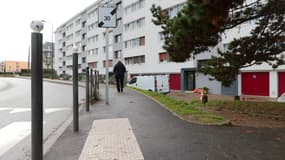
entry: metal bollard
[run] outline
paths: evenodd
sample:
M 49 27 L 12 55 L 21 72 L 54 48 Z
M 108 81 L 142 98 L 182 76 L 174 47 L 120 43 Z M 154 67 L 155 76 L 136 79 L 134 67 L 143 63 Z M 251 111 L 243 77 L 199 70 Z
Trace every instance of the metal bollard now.
M 92 104 L 94 99 L 93 96 L 93 83 L 94 85 L 93 80 L 93 70 L 91 67 L 90 72 L 90 83 L 91 81 L 90 88 L 90 92 L 91 104 Z
M 89 99 L 89 95 L 90 97 L 89 92 L 89 67 L 86 67 L 86 111 L 89 112 L 89 101 L 90 103 Z
M 79 128 L 79 114 L 78 107 L 79 109 L 78 99 L 79 95 L 78 97 L 78 58 L 77 47 L 74 47 L 73 50 L 73 130 L 74 132 L 78 132 Z
M 31 48 L 32 58 L 31 71 L 32 75 L 31 80 L 31 109 L 32 107 L 31 115 L 31 119 L 32 123 L 31 125 L 32 129 L 31 136 L 31 141 L 32 145 L 31 148 L 32 160 L 42 160 L 43 158 L 43 86 L 42 77 L 43 73 L 42 68 L 42 45 L 43 37 L 41 33 L 40 33 L 43 28 L 43 24 L 39 21 L 33 21 L 31 24 L 31 28 L 33 29 L 33 33 L 31 35 Z

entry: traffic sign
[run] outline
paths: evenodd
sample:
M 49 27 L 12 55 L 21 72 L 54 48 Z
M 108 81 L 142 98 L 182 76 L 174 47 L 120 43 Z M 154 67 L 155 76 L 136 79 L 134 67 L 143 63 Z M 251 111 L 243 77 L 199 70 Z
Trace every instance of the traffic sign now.
M 108 5 L 106 6 L 99 6 L 98 11 L 98 21 L 99 19 L 98 27 L 103 28 L 115 28 L 116 26 L 116 7 L 113 5 Z

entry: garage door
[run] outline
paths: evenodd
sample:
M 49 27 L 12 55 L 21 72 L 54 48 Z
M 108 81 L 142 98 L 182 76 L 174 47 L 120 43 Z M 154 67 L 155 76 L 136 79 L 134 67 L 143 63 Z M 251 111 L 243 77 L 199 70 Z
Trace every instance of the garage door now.
M 180 74 L 170 74 L 169 81 L 171 91 L 172 90 L 180 90 L 181 88 L 181 80 L 180 76 L 181 78 Z
M 285 72 L 279 72 L 278 75 L 278 84 L 279 96 L 283 93 L 285 93 Z
M 246 73 L 242 73 L 242 94 L 247 95 L 265 96 L 269 96 L 269 73 L 267 72 L 244 72 Z

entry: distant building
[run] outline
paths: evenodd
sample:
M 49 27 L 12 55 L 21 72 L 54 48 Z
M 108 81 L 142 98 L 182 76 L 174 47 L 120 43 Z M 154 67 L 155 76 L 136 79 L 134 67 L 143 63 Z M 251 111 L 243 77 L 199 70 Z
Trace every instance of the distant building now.
M 0 62 L 0 72 L 10 72 L 17 73 L 21 72 L 22 69 L 28 69 L 28 62 L 20 61 L 2 61 L 4 62 Z
M 53 52 L 54 43 L 50 42 L 45 42 L 43 45 L 43 69 L 51 69 L 53 64 L 52 54 Z

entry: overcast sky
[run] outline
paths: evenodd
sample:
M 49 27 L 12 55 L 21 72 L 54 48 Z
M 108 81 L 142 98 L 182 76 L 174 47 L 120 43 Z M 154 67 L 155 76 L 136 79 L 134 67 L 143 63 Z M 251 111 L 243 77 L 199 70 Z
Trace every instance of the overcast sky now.
M 44 41 L 51 41 L 52 24 L 51 26 L 52 22 L 54 30 L 62 24 L 87 7 L 95 2 L 97 0 L 2 0 L 0 6 L 0 19 L 1 23 L 0 34 L 0 62 L 4 60 L 14 60 L 27 61 L 28 57 L 28 53 L 29 47 L 31 40 L 31 35 L 30 22 L 33 20 L 45 20 L 49 22 L 44 24 L 43 37 Z

